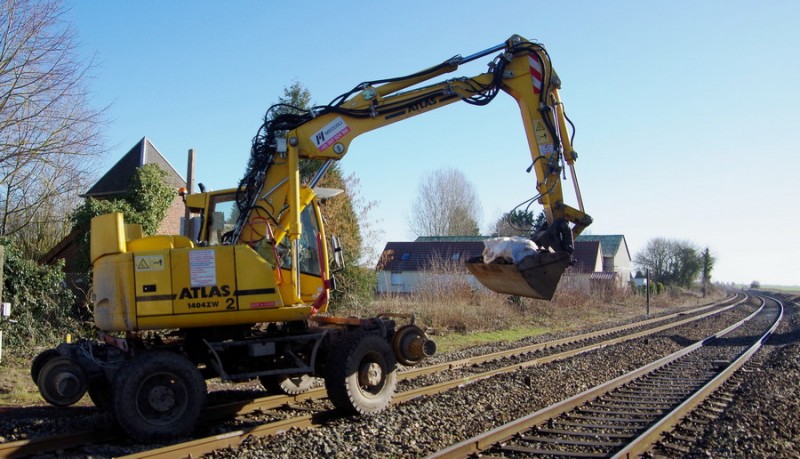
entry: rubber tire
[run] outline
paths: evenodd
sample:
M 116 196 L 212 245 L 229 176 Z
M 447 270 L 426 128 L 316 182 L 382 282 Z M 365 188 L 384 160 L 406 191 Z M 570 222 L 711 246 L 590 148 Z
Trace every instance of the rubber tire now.
M 87 379 L 82 369 L 75 361 L 67 357 L 60 356 L 51 359 L 44 364 L 39 372 L 38 377 L 37 385 L 42 396 L 46 401 L 52 405 L 60 407 L 70 406 L 78 401 L 85 395 L 87 388 Z M 65 386 L 60 384 L 58 375 L 66 375 L 71 378 L 72 383 Z
M 272 394 L 284 394 L 280 384 L 279 375 L 263 375 L 258 377 L 260 383 L 267 393 Z
M 45 364 L 54 358 L 60 357 L 62 355 L 55 349 L 49 349 L 40 353 L 32 360 L 31 367 L 31 377 L 34 383 L 34 384 L 38 384 L 38 378 L 41 371 Z
M 95 378 L 90 378 L 87 387 L 87 391 L 90 398 L 97 409 L 101 411 L 111 411 L 113 407 L 113 399 L 111 386 L 104 378 L 99 377 Z
M 345 413 L 369 415 L 381 412 L 388 407 L 395 390 L 397 381 L 396 360 L 389 343 L 380 336 L 372 334 L 352 334 L 341 337 L 333 346 L 327 357 L 325 375 L 325 385 L 329 398 L 336 408 Z M 365 366 L 371 363 L 378 364 L 382 373 L 381 381 L 371 388 L 359 382 L 359 370 L 363 370 Z
M 117 423 L 131 438 L 144 442 L 155 442 L 166 441 L 186 436 L 192 431 L 205 404 L 207 393 L 205 381 L 197 367 L 182 355 L 165 351 L 153 351 L 139 356 L 125 363 L 115 378 L 112 391 L 113 409 Z M 160 402 L 171 406 L 154 407 L 153 402 Z

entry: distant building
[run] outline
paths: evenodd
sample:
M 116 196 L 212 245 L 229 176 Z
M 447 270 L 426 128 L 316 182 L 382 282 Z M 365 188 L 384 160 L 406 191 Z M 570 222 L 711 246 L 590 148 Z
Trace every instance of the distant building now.
M 186 182 L 177 171 L 164 157 L 148 138 L 144 137 L 135 145 L 91 187 L 80 197 L 96 199 L 112 199 L 120 197 L 129 191 L 131 181 L 137 169 L 147 164 L 156 164 L 168 174 L 165 179 L 168 186 L 175 188 L 176 192 L 175 198 L 158 230 L 158 234 L 180 234 L 182 218 L 185 214 L 183 203 L 177 192 L 178 188 L 186 186 Z M 77 265 L 77 252 L 79 248 L 77 242 L 82 231 L 76 228 L 44 256 L 39 262 L 46 264 L 50 264 L 60 259 L 65 259 L 64 272 L 69 273 L 77 273 L 81 270 Z
M 575 242 L 576 248 L 578 243 L 596 242 L 600 244 L 602 251 L 602 272 L 610 280 L 613 276 L 613 281 L 618 287 L 625 288 L 630 280 L 632 272 L 632 263 L 630 253 L 624 235 L 579 235 Z M 600 276 L 595 276 L 595 278 L 600 278 Z
M 472 237 L 421 237 L 412 242 L 391 242 L 387 243 L 377 264 L 378 280 L 377 290 L 378 294 L 397 293 L 405 294 L 415 292 L 419 288 L 423 274 L 444 266 L 467 271 L 463 264 L 467 260 L 473 257 L 481 255 L 484 249 L 483 241 L 489 237 L 478 236 Z M 479 283 L 475 280 L 476 288 Z
M 430 273 L 434 268 L 446 265 L 452 268 L 464 269 L 463 262 L 471 258 L 482 254 L 484 247 L 483 241 L 491 237 L 485 236 L 457 236 L 453 237 L 421 237 L 411 242 L 389 242 L 384 249 L 377 265 L 378 279 L 377 293 L 414 293 L 420 285 L 423 273 Z M 584 285 L 593 289 L 609 287 L 626 288 L 630 278 L 631 262 L 624 236 L 620 235 L 608 236 L 581 236 L 575 241 L 573 257 L 576 263 L 566 271 L 572 278 L 573 283 L 579 286 Z M 476 287 L 480 284 L 473 278 Z

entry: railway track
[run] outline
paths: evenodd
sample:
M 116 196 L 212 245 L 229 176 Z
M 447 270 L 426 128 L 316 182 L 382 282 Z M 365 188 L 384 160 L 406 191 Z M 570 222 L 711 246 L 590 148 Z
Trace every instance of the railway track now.
M 495 363 L 514 358 L 520 361 L 507 365 L 496 365 L 492 369 L 455 378 L 441 383 L 414 388 L 397 394 L 394 403 L 400 403 L 423 396 L 442 392 L 467 383 L 520 369 L 570 357 L 594 349 L 637 338 L 695 321 L 731 309 L 747 300 L 739 295 L 723 303 L 710 305 L 692 310 L 563 339 L 516 348 L 468 359 L 463 359 L 401 372 L 398 379 L 408 381 L 427 375 L 468 368 L 491 362 Z M 323 423 L 336 415 L 327 411 L 311 408 L 312 414 L 293 415 L 291 418 L 240 429 L 185 443 L 155 449 L 137 454 L 129 457 L 171 457 L 203 454 L 218 448 L 236 445 L 246 437 L 270 435 L 288 430 L 293 427 L 307 427 Z M 208 419 L 221 419 L 289 407 L 294 407 L 325 399 L 324 387 L 295 396 L 269 396 L 250 401 L 236 402 L 209 407 L 204 417 Z M 104 436 L 96 433 L 79 432 L 72 435 L 64 435 L 57 439 L 47 438 L 0 444 L 0 457 L 16 457 L 54 450 L 54 444 L 61 450 L 84 444 L 88 434 L 98 443 L 119 441 L 112 432 Z
M 783 304 L 776 299 L 762 300 L 762 306 L 750 316 L 707 338 L 659 360 L 550 406 L 428 456 L 432 458 L 456 458 L 481 453 L 494 457 L 633 457 L 655 450 L 658 455 L 678 457 L 690 451 L 685 445 L 693 442 L 692 429 L 675 432 L 675 427 L 691 413 L 705 423 L 713 421 L 730 396 L 724 393 L 717 395 L 715 400 L 708 401 L 709 397 L 727 381 L 750 359 L 777 327 L 783 316 Z M 695 427 L 694 434 L 702 433 Z

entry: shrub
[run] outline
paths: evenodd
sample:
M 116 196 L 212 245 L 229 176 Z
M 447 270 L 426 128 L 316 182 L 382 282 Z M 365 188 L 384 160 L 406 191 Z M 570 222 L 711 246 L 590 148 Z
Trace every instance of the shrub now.
M 86 326 L 82 321 L 81 314 L 73 308 L 74 298 L 65 281 L 62 264 L 50 265 L 39 265 L 35 261 L 23 258 L 20 251 L 13 243 L 5 245 L 8 241 L 0 241 L 5 247 L 4 279 L 3 301 L 12 303 L 12 319 L 18 322 L 4 324 L 4 344 L 9 353 L 20 357 L 34 355 L 40 348 L 56 345 L 61 341 L 66 333 L 84 335 L 88 331 Z

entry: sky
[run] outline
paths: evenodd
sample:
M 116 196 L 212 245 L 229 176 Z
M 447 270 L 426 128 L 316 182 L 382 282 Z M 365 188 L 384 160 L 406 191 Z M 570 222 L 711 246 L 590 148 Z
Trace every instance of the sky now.
M 544 44 L 562 81 L 561 97 L 576 128 L 574 147 L 579 155 L 576 168 L 586 210 L 594 219 L 590 234 L 624 234 L 632 257 L 656 237 L 690 241 L 716 256 L 713 279 L 722 282 L 800 285 L 800 211 L 800 160 L 797 131 L 800 127 L 800 59 L 800 2 L 794 1 L 502 1 L 234 1 L 66 1 L 66 19 L 77 33 L 79 58 L 93 63 L 87 83 L 95 107 L 107 107 L 105 171 L 145 135 L 184 176 L 189 148 L 195 149 L 197 180 L 211 189 L 234 188 L 244 173 L 251 142 L 267 110 L 295 80 L 310 90 L 314 104 L 325 104 L 362 81 L 406 75 L 437 64 L 457 54 L 465 56 L 496 46 L 515 34 Z M 379 251 L 387 241 L 414 240 L 408 224 L 421 177 L 441 168 L 458 168 L 475 187 L 483 212 L 481 227 L 487 234 L 501 215 L 535 194 L 535 177 L 525 172 L 531 160 L 518 109 L 513 99 L 502 93 L 485 108 L 459 103 L 359 136 L 339 166 L 359 180 L 358 196 L 375 204 L 368 222 L 379 234 L 371 243 Z M 483 73 L 491 56 L 465 65 L 442 79 Z

